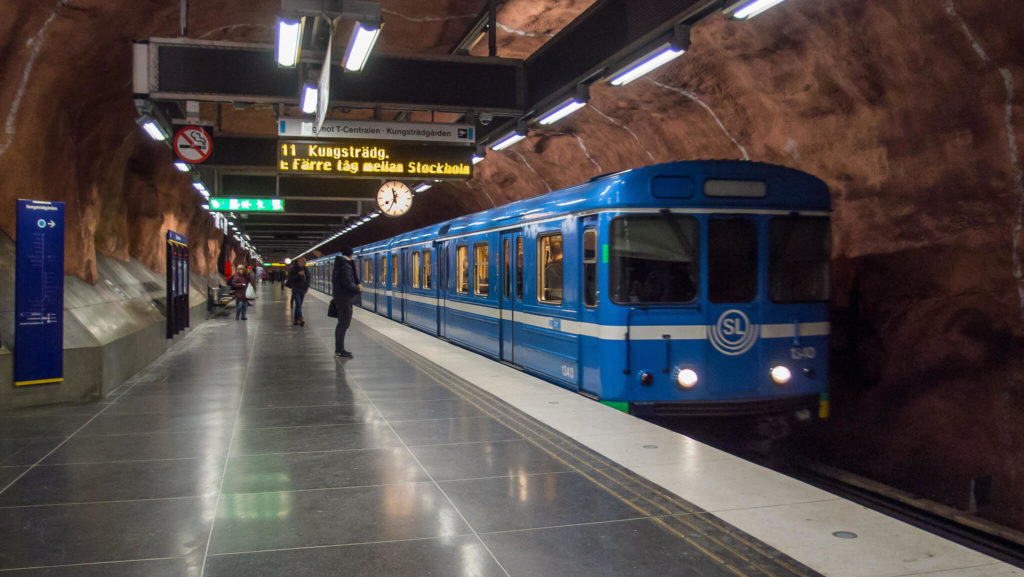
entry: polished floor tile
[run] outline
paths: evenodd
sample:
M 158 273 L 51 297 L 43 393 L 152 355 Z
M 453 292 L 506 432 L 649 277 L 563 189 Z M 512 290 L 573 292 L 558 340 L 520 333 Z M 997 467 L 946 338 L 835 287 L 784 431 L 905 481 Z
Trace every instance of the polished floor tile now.
M 751 574 L 740 571 L 734 572 L 654 521 L 649 519 L 605 523 L 480 535 L 499 561 L 508 569 L 511 577 L 533 577 L 539 575 L 548 575 L 564 577 L 592 577 L 596 575 L 627 575 L 631 577 L 661 577 L 669 575 L 685 577 L 734 577 L 738 574 Z
M 239 430 L 236 435 L 232 448 L 232 456 L 258 454 L 381 448 L 388 447 L 401 446 L 402 442 L 387 424 L 381 420 L 367 423 L 305 427 L 289 427 Z
M 615 498 L 579 473 L 548 473 L 541 474 L 459 481 L 444 481 L 438 483 L 477 532 L 492 532 L 626 519 L 641 516 L 635 509 Z
M 0 569 L 135 559 L 149 559 L 201 555 L 209 532 L 209 514 L 214 505 L 213 499 L 189 498 L 37 507 L 16 507 L 0 509 Z
M 400 485 L 288 492 L 223 494 L 214 529 L 210 553 L 245 552 L 262 550 L 456 536 L 469 534 L 470 530 L 438 489 L 432 483 L 409 483 Z
M 287 575 L 293 577 L 366 577 L 370 576 L 393 577 L 506 577 L 505 573 L 478 539 L 472 536 L 457 536 L 420 540 L 265 552 L 210 556 L 206 566 L 205 577 L 269 575 Z
M 435 419 L 446 419 L 485 416 L 484 412 L 468 402 L 461 399 L 446 399 L 430 401 L 375 401 L 374 404 L 383 416 L 390 421 L 426 420 Z
M 211 431 L 200 431 L 94 436 L 74 436 L 47 457 L 43 463 L 47 465 L 77 463 L 93 463 L 173 459 L 222 457 L 227 450 L 231 431 L 222 429 Z
M 59 445 L 66 437 L 0 437 L 0 465 L 32 465 Z
M 42 465 L 32 468 L 12 486 L 0 494 L 0 507 L 8 506 L 52 504 L 200 496 L 215 496 L 220 482 L 219 458 L 213 467 L 205 471 L 201 460 L 179 460 L 60 465 L 52 466 Z
M 570 466 L 525 440 L 513 440 L 509 441 L 470 443 L 466 444 L 440 445 L 412 448 L 413 452 L 435 481 L 450 480 L 516 476 L 534 473 L 563 472 L 571 470 Z
M 150 577 L 180 577 L 194 575 L 199 575 L 198 555 L 186 558 L 110 562 L 79 565 L 67 565 L 51 567 L 7 571 L 3 573 L 4 577 L 137 577 L 141 576 Z
M 229 460 L 223 491 L 229 493 L 281 491 L 391 484 L 429 480 L 427 475 L 404 447 L 395 448 L 265 455 L 233 457 Z
M 333 425 L 372 422 L 379 419 L 379 414 L 370 404 L 350 404 L 346 405 L 319 407 L 300 407 L 265 409 L 243 409 L 239 416 L 239 428 L 244 429 L 279 427 Z
M 428 445 L 485 441 L 497 441 L 523 438 L 519 434 L 490 417 L 472 417 L 468 418 L 440 419 L 436 420 L 396 422 L 390 423 L 394 430 L 409 447 Z
M 243 404 L 243 408 L 277 408 L 338 405 L 364 403 L 368 400 L 365 394 L 354 393 L 351 389 L 332 387 L 328 388 L 291 392 L 283 392 L 275 390 L 263 391 L 247 390 Z
M 81 436 L 114 435 L 129 433 L 157 433 L 228 430 L 232 428 L 235 417 L 235 410 L 216 410 L 185 414 L 163 413 L 101 414 L 77 434 Z
M 7 486 L 7 484 L 16 479 L 20 475 L 27 470 L 27 467 L 11 466 L 0 466 L 0 489 Z

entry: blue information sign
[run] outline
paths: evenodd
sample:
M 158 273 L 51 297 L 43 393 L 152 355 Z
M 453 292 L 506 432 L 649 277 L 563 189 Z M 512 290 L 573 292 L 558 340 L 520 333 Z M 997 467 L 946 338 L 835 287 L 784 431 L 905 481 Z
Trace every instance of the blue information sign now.
M 17 235 L 16 250 L 14 384 L 18 386 L 59 382 L 63 380 L 63 345 L 65 216 L 64 203 L 23 200 L 17 200 Z

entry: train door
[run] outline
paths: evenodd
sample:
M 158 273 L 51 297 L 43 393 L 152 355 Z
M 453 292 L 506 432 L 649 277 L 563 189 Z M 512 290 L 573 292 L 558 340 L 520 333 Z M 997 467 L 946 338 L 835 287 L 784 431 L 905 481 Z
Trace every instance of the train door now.
M 759 339 L 760 325 L 758 298 L 758 238 L 756 221 L 750 218 L 738 217 L 710 217 L 707 228 L 707 289 L 706 323 L 708 327 L 708 389 L 720 397 L 744 394 L 756 390 L 758 385 L 758 354 L 755 345 Z
M 599 326 L 600 322 L 598 307 L 600 298 L 599 285 L 599 259 L 600 241 L 598 231 L 598 216 L 590 216 L 580 220 L 580 253 L 582 257 L 579 262 L 580 294 L 580 316 L 581 326 Z M 579 342 L 580 347 L 578 368 L 580 373 L 577 381 L 581 389 L 598 395 L 601 391 L 600 376 L 600 341 L 593 341 L 586 335 L 588 331 L 581 331 Z
M 386 261 L 385 253 L 378 253 L 374 255 L 374 261 L 376 284 L 375 301 L 375 305 L 374 309 L 378 314 L 382 314 L 386 312 L 385 305 L 386 307 L 385 293 L 386 285 L 385 281 Z
M 411 272 L 409 252 L 409 248 L 402 248 L 399 254 L 399 281 L 396 288 L 397 296 L 399 300 L 400 312 L 399 320 L 404 323 L 406 322 L 407 293 L 407 285 L 410 284 Z
M 437 298 L 436 305 L 436 323 L 437 321 L 436 335 L 444 337 L 444 316 L 446 308 L 445 277 L 445 270 L 444 245 L 439 242 L 435 242 L 432 248 L 432 260 L 437 271 L 437 275 L 433 285 L 433 289 Z
M 502 231 L 500 238 L 499 268 L 500 282 L 500 360 L 515 364 L 516 323 L 515 314 L 517 309 L 521 310 L 523 285 L 522 280 L 523 269 L 522 262 L 522 230 Z

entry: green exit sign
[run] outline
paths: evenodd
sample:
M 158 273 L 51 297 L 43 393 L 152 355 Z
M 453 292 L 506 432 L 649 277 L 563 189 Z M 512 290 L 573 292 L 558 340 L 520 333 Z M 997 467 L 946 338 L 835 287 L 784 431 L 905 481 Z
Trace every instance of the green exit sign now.
M 281 212 L 285 211 L 284 199 L 279 198 L 210 198 L 209 203 L 210 209 L 214 211 L 229 211 L 244 212 L 248 211 L 263 212 Z

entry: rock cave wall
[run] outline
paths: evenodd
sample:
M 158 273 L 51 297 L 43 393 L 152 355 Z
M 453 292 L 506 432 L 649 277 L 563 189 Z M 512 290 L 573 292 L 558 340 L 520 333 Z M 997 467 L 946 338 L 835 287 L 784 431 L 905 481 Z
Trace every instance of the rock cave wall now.
M 552 128 L 537 130 L 510 150 L 489 153 L 471 182 L 437 186 L 419 200 L 405 223 L 374 223 L 348 237 L 354 245 L 413 227 L 568 186 L 602 173 L 660 162 L 704 158 L 743 158 L 786 165 L 818 175 L 830 185 L 834 200 L 833 252 L 838 370 L 833 376 L 835 416 L 820 438 L 821 449 L 852 470 L 963 508 L 970 479 L 992 474 L 994 503 L 986 516 L 1024 529 L 1024 505 L 1018 488 L 1024 485 L 1024 180 L 1020 147 L 1024 132 L 1024 4 L 1016 0 L 791 0 L 747 23 L 714 16 L 694 27 L 692 51 L 664 68 L 623 88 L 594 85 L 590 106 Z M 14 236 L 13 198 L 43 198 L 68 202 L 68 274 L 95 279 L 95 253 L 138 259 L 156 271 L 163 266 L 162 234 L 168 227 L 188 235 L 201 273 L 214 270 L 220 235 L 209 225 L 186 181 L 172 170 L 165 147 L 148 142 L 135 125 L 130 96 L 130 41 L 178 34 L 178 2 L 170 0 L 3 0 L 5 17 L 0 23 L 0 174 L 0 230 Z M 385 29 L 377 49 L 387 52 L 445 53 L 485 3 L 480 0 L 384 0 Z M 498 15 L 499 56 L 525 58 L 590 5 L 591 1 L 508 0 Z M 270 42 L 278 2 L 191 2 L 188 34 L 194 38 Z

